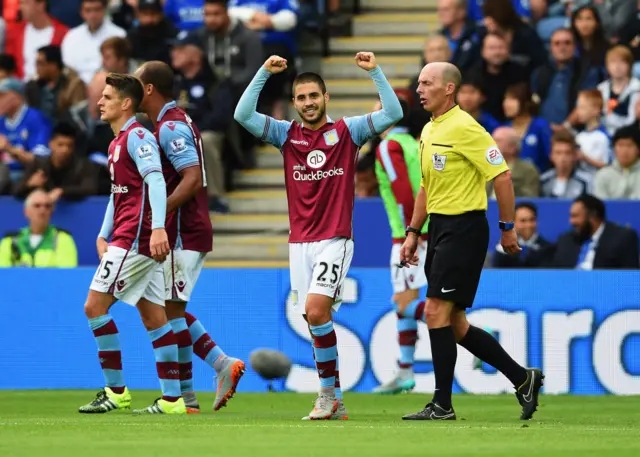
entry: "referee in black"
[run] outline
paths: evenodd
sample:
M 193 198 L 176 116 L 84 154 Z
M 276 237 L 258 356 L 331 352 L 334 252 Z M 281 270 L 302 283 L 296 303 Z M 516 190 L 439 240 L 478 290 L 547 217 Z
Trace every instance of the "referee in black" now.
M 479 359 L 490 364 L 506 376 L 513 384 L 522 409 L 521 419 L 530 420 L 538 405 L 538 396 L 544 377 L 541 370 L 524 368 L 514 361 L 494 338 L 482 329 L 469 325 L 465 310 L 473 305 L 489 242 L 489 226 L 486 217 L 488 202 L 485 188 L 486 182 L 493 180 L 500 213 L 499 227 L 502 231 L 501 245 L 508 254 L 515 254 L 520 251 L 513 223 L 515 201 L 509 168 L 492 138 L 473 118 L 456 105 L 455 96 L 461 81 L 460 70 L 450 63 L 437 62 L 426 65 L 419 75 L 417 92 L 424 109 L 433 113 L 431 121 L 425 126 L 421 134 L 420 153 L 422 176 L 421 188 L 416 198 L 411 224 L 406 229 L 406 240 L 401 249 L 401 264 L 418 265 L 416 251 L 421 229 L 430 214 L 429 237 L 425 267 L 428 285 L 425 315 L 429 331 L 435 378 L 435 393 L 432 401 L 420 412 L 404 416 L 403 420 L 456 420 L 456 415 L 452 405 L 452 388 L 458 343 Z

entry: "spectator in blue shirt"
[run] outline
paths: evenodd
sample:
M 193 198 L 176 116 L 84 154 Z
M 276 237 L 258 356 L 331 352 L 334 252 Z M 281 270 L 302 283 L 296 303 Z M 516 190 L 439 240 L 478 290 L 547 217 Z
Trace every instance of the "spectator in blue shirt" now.
M 468 6 L 469 17 L 473 20 L 478 23 L 482 22 L 484 17 L 483 14 L 483 6 L 484 0 L 470 0 Z M 522 18 L 527 19 L 531 18 L 531 9 L 530 5 L 529 0 L 510 0 L 514 9 L 518 16 Z
M 457 66 L 463 73 L 480 60 L 480 39 L 476 23 L 467 16 L 466 4 L 466 0 L 438 0 L 438 18 L 443 27 L 439 33 L 447 38 L 449 47 L 451 51 L 451 57 L 450 62 Z
M 24 85 L 20 80 L 13 78 L 6 78 L 0 82 L 0 159 L 9 166 L 11 181 L 15 182 L 22 177 L 25 166 L 31 164 L 37 156 L 46 156 L 50 154 L 48 146 L 51 133 L 51 125 L 44 115 L 39 111 L 26 105 L 24 97 Z
M 203 26 L 203 13 L 205 0 L 166 0 L 164 6 L 164 14 L 179 30 L 193 30 Z
M 484 19 L 484 24 L 489 32 L 498 33 L 504 36 L 509 46 L 511 60 L 523 66 L 529 72 L 540 65 L 544 64 L 548 59 L 548 55 L 543 43 L 533 28 L 527 24 L 519 17 L 510 0 L 485 0 L 483 5 Z
M 527 83 L 520 83 L 508 87 L 503 104 L 505 115 L 509 120 L 507 124 L 513 128 L 520 139 L 520 158 L 534 163 L 541 174 L 551 166 L 550 158 L 552 130 L 549 124 L 543 119 L 536 116 L 538 107 L 532 98 L 531 92 Z
M 271 55 L 278 55 L 288 60 L 288 69 L 283 72 L 269 78 L 261 95 L 261 103 L 265 109 L 272 113 L 273 117 L 281 120 L 285 117 L 287 109 L 287 102 L 291 96 L 290 91 L 292 82 L 295 75 L 295 59 L 297 55 L 296 36 L 297 17 L 299 9 L 298 0 L 229 0 L 229 16 L 243 22 L 246 27 L 261 33 L 265 59 Z
M 483 92 L 480 81 L 475 80 L 471 78 L 467 78 L 462 81 L 457 94 L 457 101 L 461 109 L 472 115 L 477 122 L 490 134 L 501 125 L 493 116 L 481 109 L 481 107 L 486 98 Z
M 599 74 L 598 70 L 590 66 L 588 61 L 582 61 L 575 56 L 576 52 L 574 37 L 570 29 L 559 29 L 554 32 L 551 38 L 551 61 L 533 71 L 531 82 L 531 86 L 534 96 L 541 106 L 541 117 L 551 124 L 552 129 L 556 131 L 561 129 L 564 123 L 566 128 L 577 123 L 574 112 L 578 91 L 593 89 L 598 85 Z

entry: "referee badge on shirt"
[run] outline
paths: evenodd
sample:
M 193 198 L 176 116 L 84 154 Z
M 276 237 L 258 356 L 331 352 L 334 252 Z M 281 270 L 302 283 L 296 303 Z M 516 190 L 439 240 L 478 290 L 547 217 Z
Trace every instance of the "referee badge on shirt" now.
M 437 171 L 443 171 L 445 167 L 447 156 L 441 155 L 437 154 L 439 153 L 435 153 L 432 155 L 433 169 Z
M 333 129 L 329 131 L 324 133 L 324 139 L 327 146 L 332 146 L 338 143 L 339 139 L 336 129 Z

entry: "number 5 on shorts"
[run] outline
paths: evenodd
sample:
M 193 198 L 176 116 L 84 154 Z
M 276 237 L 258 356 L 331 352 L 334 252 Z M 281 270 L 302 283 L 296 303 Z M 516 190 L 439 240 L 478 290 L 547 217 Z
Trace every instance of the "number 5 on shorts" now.
M 338 282 L 340 270 L 340 264 L 332 264 L 331 273 L 331 284 L 335 284 Z M 323 270 L 317 277 L 317 281 L 326 282 L 326 275 L 329 269 L 329 265 L 325 262 L 320 262 L 320 266 L 321 266 Z
M 101 262 L 100 267 L 98 271 L 102 271 L 105 273 L 99 278 L 103 279 L 107 279 L 110 275 L 111 271 L 110 267 L 113 265 L 113 261 L 103 261 L 105 262 Z

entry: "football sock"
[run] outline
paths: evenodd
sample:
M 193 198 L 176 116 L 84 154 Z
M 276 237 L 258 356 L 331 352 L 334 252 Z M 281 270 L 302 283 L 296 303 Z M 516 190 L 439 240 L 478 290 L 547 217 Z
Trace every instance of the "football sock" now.
M 335 382 L 335 398 L 338 400 L 342 400 L 343 398 L 339 377 L 339 360 L 337 356 L 337 351 L 336 354 L 336 361 Z
M 457 356 L 457 349 L 454 332 L 451 326 L 433 329 L 429 329 L 433 364 L 435 377 L 435 391 L 433 400 L 446 410 L 448 410 L 452 407 L 451 402 L 452 386 L 454 378 L 454 373 Z
M 180 379 L 180 372 L 178 360 L 178 347 L 176 338 L 170 324 L 167 324 L 157 329 L 149 331 L 148 333 L 153 345 L 157 371 L 161 386 L 163 400 L 174 402 L 178 400 L 181 396 Z
M 463 347 L 473 354 L 477 358 L 491 365 L 502 373 L 517 387 L 523 384 L 527 378 L 527 373 L 525 369 L 512 359 L 510 355 L 505 351 L 497 340 L 487 332 L 477 327 L 470 326 L 468 331 L 459 343 Z
M 324 324 L 317 326 L 310 326 L 313 337 L 314 356 L 316 361 L 316 365 L 320 379 L 320 385 L 321 391 L 335 391 L 337 360 L 338 356 L 337 351 L 337 340 L 332 320 Z
M 400 349 L 400 356 L 398 364 L 400 369 L 407 371 L 413 368 L 416 345 L 417 339 L 418 339 L 417 332 L 418 325 L 416 319 L 405 317 L 398 313 L 397 326 Z
M 169 322 L 175 335 L 178 347 L 178 358 L 180 374 L 180 385 L 182 393 L 193 391 L 192 366 L 192 341 L 188 326 L 185 318 L 179 318 L 169 321 Z
M 426 323 L 424 311 L 425 309 L 425 302 L 417 299 L 408 304 L 404 311 L 401 313 L 396 303 L 395 308 L 398 313 L 398 317 L 412 319 L 416 321 L 421 321 Z
M 89 319 L 90 328 L 93 332 L 98 348 L 98 354 L 105 381 L 105 386 L 109 387 L 115 394 L 122 394 L 125 389 L 124 375 L 122 369 L 121 349 L 118 330 L 113 318 L 108 314 Z
M 218 372 L 225 366 L 221 362 L 225 359 L 223 351 L 211 338 L 200 321 L 191 314 L 187 312 L 185 315 L 191 337 L 193 344 L 193 352 L 210 366 Z

